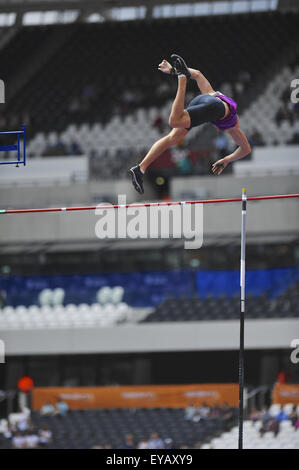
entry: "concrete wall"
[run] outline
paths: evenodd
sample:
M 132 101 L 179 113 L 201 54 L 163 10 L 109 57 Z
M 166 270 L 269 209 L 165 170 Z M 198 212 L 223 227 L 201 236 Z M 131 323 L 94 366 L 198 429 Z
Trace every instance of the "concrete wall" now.
M 34 354 L 97 353 L 179 351 L 237 350 L 239 346 L 239 322 L 234 320 L 227 321 L 141 324 L 137 325 L 122 325 L 115 327 L 84 329 L 70 329 L 66 330 L 58 329 L 16 331 L 8 330 L 0 332 L 0 339 L 4 341 L 6 355 Z M 245 349 L 285 349 L 290 348 L 290 342 L 298 336 L 299 328 L 299 319 L 275 319 L 271 320 L 246 320 L 245 325 Z
M 48 207 L 89 204 L 93 202 L 98 203 L 106 201 L 108 195 L 116 204 L 118 195 L 126 195 L 128 204 L 141 199 L 133 187 L 129 179 L 115 180 L 106 180 L 86 182 L 61 182 L 57 184 L 38 186 L 38 179 L 35 185 L 28 186 L 24 185 L 0 185 L 0 208 L 29 208 Z M 237 177 L 223 174 L 221 177 L 205 176 L 176 177 L 171 180 L 170 193 L 173 200 L 186 200 L 183 194 L 191 194 L 196 198 L 216 198 L 239 197 L 244 186 L 247 190 L 248 196 L 263 195 L 285 194 L 299 192 L 298 175 L 280 176 Z M 15 183 L 19 183 L 18 174 L 28 170 L 29 166 L 17 169 L 11 166 L 8 170 Z M 150 187 L 146 184 L 146 192 L 142 200 L 148 200 L 155 199 Z M 1 168 L 1 176 L 3 173 L 3 168 Z
M 234 163 L 234 174 L 242 176 L 251 175 L 267 175 L 299 174 L 299 145 L 282 145 L 277 146 L 255 147 L 252 153 L 252 159 L 248 161 L 242 160 Z
M 70 182 L 63 181 L 58 184 L 51 184 L 40 187 L 39 184 L 18 186 L 0 186 L 0 204 L 1 208 L 31 208 L 64 206 L 87 205 L 94 203 L 106 202 L 108 200 L 116 203 L 118 195 L 125 194 L 129 203 L 139 200 L 138 194 L 134 189 L 129 179 L 127 180 L 106 180 L 95 182 Z M 23 171 L 20 168 L 13 171 Z
M 192 177 L 178 177 L 171 180 L 171 195 L 174 200 L 182 200 L 182 194 L 190 192 L 196 194 L 201 198 L 214 198 L 239 197 L 243 188 L 247 189 L 248 196 L 270 195 L 283 194 L 298 193 L 299 189 L 298 180 L 298 175 L 270 176 L 264 176 L 246 177 L 227 175 L 224 174 L 219 177 L 204 176 L 200 177 L 196 176 Z
M 88 157 L 84 156 L 70 156 L 66 157 L 45 157 L 28 160 L 26 166 L 21 165 L 19 168 L 15 168 L 15 165 L 2 165 L 0 175 L 0 184 L 6 186 L 10 185 L 14 186 L 25 185 L 42 185 L 51 184 L 51 185 L 64 183 L 65 184 L 79 180 L 88 181 Z

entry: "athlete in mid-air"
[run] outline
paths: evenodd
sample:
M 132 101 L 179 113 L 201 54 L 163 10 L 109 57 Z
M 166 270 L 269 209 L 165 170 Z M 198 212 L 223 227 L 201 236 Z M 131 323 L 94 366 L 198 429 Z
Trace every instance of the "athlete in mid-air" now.
M 209 82 L 199 70 L 188 68 L 183 58 L 176 54 L 172 54 L 171 59 L 172 65 L 164 59 L 159 65 L 158 69 L 165 74 L 177 75 L 178 79 L 178 87 L 176 96 L 173 103 L 169 119 L 169 125 L 173 128 L 168 135 L 158 140 L 151 148 L 140 164 L 135 166 L 130 169 L 133 184 L 136 190 L 142 194 L 144 193 L 143 184 L 143 176 L 148 166 L 162 154 L 168 148 L 179 143 L 192 128 L 200 125 L 206 122 L 210 122 L 219 129 L 229 133 L 238 146 L 234 152 L 227 156 L 215 162 L 212 166 L 212 172 L 216 175 L 220 175 L 229 163 L 240 159 L 251 153 L 251 147 L 245 135 L 239 127 L 237 111 L 237 103 L 231 98 L 224 95 L 218 91 L 214 90 Z M 195 79 L 201 93 L 192 100 L 185 110 L 184 106 L 186 87 L 188 79 Z

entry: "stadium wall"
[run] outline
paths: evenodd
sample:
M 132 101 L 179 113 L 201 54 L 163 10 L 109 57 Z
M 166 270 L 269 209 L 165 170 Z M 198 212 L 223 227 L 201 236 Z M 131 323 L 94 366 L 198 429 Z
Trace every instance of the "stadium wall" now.
M 0 338 L 4 341 L 6 355 L 65 354 L 110 353 L 160 352 L 169 351 L 205 351 L 238 350 L 239 346 L 239 322 L 234 320 L 227 321 L 159 323 L 160 324 L 121 325 L 116 327 L 73 329 L 17 330 L 19 331 L 2 330 Z M 245 327 L 245 349 L 289 349 L 291 342 L 296 336 L 296 331 L 299 331 L 299 319 L 273 319 L 269 320 L 247 320 Z

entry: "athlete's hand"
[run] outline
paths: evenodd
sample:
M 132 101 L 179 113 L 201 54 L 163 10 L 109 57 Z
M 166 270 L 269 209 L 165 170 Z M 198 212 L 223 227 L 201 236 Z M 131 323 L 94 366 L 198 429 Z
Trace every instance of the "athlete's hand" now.
M 169 74 L 171 73 L 172 67 L 170 63 L 164 59 L 159 65 L 157 69 L 164 73 Z
M 212 170 L 213 174 L 218 175 L 220 175 L 227 166 L 228 165 L 228 161 L 224 158 L 215 162 L 212 166 Z

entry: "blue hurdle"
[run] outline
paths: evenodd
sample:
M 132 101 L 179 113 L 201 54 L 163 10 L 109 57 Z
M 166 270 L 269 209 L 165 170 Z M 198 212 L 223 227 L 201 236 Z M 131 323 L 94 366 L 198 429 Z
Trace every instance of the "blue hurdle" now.
M 17 167 L 20 164 L 26 165 L 26 127 L 27 126 L 23 125 L 22 130 L 12 131 L 6 131 L 0 132 L 0 135 L 16 135 L 17 137 L 17 144 L 13 145 L 0 145 L 0 152 L 9 151 L 17 151 L 17 160 L 15 161 L 2 161 L 1 160 L 0 165 L 11 164 L 16 164 Z M 21 152 L 21 136 L 23 136 L 23 152 Z M 21 153 L 23 153 L 22 160 L 21 157 Z

